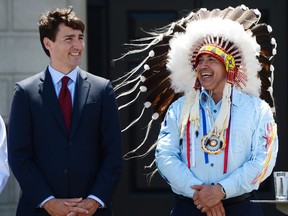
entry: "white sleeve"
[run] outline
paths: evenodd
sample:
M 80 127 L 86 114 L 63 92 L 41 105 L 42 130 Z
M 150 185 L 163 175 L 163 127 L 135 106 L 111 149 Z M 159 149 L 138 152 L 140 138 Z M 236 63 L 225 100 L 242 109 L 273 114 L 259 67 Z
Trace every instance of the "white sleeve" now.
M 7 182 L 10 175 L 8 163 L 7 154 L 7 142 L 6 131 L 6 127 L 4 122 L 1 116 L 0 117 L 0 193 L 2 192 Z

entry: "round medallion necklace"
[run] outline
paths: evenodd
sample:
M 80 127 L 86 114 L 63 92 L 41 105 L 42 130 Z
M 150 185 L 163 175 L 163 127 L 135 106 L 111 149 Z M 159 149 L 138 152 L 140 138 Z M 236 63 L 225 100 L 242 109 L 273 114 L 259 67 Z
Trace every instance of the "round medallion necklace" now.
M 217 136 L 215 132 L 209 133 L 207 133 L 207 128 L 205 129 L 206 133 L 202 139 L 201 140 L 201 146 L 203 151 L 209 154 L 217 154 L 221 152 L 225 147 L 226 146 L 225 139 L 223 136 L 224 135 Z M 207 122 L 205 121 L 208 119 L 209 124 L 210 128 L 212 128 L 212 124 L 214 124 L 215 120 L 213 115 L 210 109 L 211 105 L 212 96 L 210 92 L 208 99 L 207 106 L 206 105 L 208 115 L 206 119 L 205 111 L 203 112 L 204 116 L 203 117 L 203 121 Z M 206 125 L 208 124 L 203 124 Z

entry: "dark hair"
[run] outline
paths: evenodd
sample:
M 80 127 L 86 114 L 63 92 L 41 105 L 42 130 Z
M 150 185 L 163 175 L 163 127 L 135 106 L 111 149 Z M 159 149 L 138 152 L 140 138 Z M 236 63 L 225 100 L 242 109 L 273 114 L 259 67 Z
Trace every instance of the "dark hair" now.
M 46 49 L 44 45 L 43 39 L 46 37 L 53 41 L 54 42 L 56 38 L 56 35 L 59 29 L 59 25 L 63 23 L 67 26 L 74 29 L 79 30 L 83 33 L 85 29 L 85 25 L 84 24 L 75 14 L 72 7 L 70 6 L 71 7 L 60 9 L 58 8 L 54 10 L 50 11 L 47 12 L 40 17 L 38 23 L 40 36 L 40 40 L 42 47 L 47 55 L 50 57 L 50 55 L 49 50 Z

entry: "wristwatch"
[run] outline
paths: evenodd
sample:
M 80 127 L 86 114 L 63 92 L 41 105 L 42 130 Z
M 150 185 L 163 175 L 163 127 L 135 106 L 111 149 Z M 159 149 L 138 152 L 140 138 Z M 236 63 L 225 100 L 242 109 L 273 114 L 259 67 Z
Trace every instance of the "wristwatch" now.
M 222 185 L 220 184 L 218 182 L 218 185 L 220 185 L 221 191 L 224 195 L 223 199 L 227 198 L 226 197 L 226 192 Z

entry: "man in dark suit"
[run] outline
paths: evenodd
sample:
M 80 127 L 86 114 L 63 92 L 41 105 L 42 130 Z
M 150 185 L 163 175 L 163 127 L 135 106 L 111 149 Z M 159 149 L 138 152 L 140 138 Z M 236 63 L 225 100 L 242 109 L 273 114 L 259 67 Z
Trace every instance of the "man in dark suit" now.
M 10 115 L 8 137 L 8 157 L 11 168 L 20 186 L 22 191 L 17 210 L 17 216 L 50 215 L 61 216 L 104 215 L 111 216 L 111 201 L 114 190 L 120 178 L 122 157 L 121 150 L 121 136 L 119 119 L 115 97 L 110 81 L 93 75 L 80 69 L 79 67 L 84 46 L 84 24 L 75 14 L 71 8 L 50 11 L 40 17 L 39 22 L 40 39 L 43 48 L 50 59 L 50 63 L 46 70 L 16 84 Z

